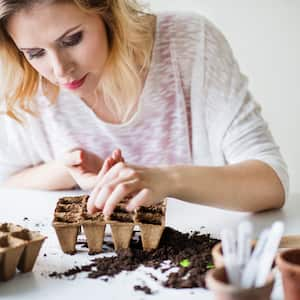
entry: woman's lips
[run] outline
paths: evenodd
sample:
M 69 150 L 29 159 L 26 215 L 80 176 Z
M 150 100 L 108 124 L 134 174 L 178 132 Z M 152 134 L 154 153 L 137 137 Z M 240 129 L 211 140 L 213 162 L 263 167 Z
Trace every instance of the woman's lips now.
M 76 80 L 69 83 L 63 84 L 64 87 L 72 90 L 78 89 L 81 85 L 82 86 L 85 81 L 85 80 L 87 76 L 87 73 L 84 77 L 79 80 Z

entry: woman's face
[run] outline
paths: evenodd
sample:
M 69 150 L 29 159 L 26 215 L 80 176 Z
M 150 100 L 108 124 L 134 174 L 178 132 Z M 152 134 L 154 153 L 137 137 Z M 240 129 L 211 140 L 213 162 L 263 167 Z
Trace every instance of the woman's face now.
M 106 60 L 108 56 L 108 44 L 106 31 L 104 23 L 99 15 L 95 14 L 88 14 L 82 11 L 74 4 L 70 2 L 61 2 L 57 1 L 52 4 L 37 4 L 29 10 L 24 9 L 9 18 L 7 28 L 8 32 L 11 36 L 18 48 L 22 51 L 29 62 L 40 74 L 54 84 L 58 85 L 63 88 L 70 90 L 83 98 L 95 92 L 97 86 L 101 78 Z

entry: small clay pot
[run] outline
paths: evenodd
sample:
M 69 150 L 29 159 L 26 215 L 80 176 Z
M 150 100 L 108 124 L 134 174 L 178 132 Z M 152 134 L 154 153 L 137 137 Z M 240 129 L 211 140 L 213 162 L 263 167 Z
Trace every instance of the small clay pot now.
M 224 261 L 222 249 L 222 244 L 220 241 L 219 243 L 215 245 L 212 249 L 212 254 L 213 262 L 216 268 L 223 267 L 224 265 Z M 251 242 L 252 246 L 252 252 L 256 244 L 256 241 L 254 240 Z
M 205 277 L 207 287 L 214 293 L 216 300 L 270 300 L 272 290 L 274 285 L 275 277 L 272 271 L 269 276 L 265 285 L 261 287 L 250 288 L 246 289 L 234 286 L 228 283 L 228 278 L 224 267 L 219 268 L 213 269 L 207 272 L 206 279 Z
M 283 287 L 284 288 L 285 300 L 300 300 L 300 247 L 295 249 L 290 249 L 284 250 L 277 255 L 276 262 L 280 271 L 282 275 Z
M 215 245 L 212 249 L 212 255 L 214 266 L 217 268 L 223 267 L 224 265 L 224 261 L 222 249 L 222 244 L 220 241 L 219 243 Z

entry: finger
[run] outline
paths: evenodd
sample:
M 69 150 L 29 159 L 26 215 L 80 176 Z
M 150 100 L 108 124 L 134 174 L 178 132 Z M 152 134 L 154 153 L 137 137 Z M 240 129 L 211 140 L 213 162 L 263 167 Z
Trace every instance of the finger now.
M 121 162 L 119 162 L 111 167 L 108 171 L 101 179 L 99 183 L 100 184 L 105 185 L 103 184 L 107 184 L 111 181 L 119 177 L 120 171 L 127 167 L 126 166 L 125 163 Z
M 121 149 L 120 152 L 120 160 L 121 162 L 125 162 L 125 160 L 122 154 Z
M 121 162 L 125 162 L 125 160 L 122 155 L 122 151 L 120 149 L 116 149 L 118 150 L 118 161 Z
M 111 166 L 111 156 L 104 161 L 104 162 L 100 171 L 97 176 L 97 179 L 98 183 L 96 183 L 93 190 L 92 190 L 88 199 L 87 205 L 87 209 L 88 213 L 92 213 L 95 212 L 95 197 L 99 192 L 101 187 L 99 183 L 99 181 L 101 182 L 102 177 L 107 173 Z
M 113 159 L 117 162 L 125 162 L 124 157 L 123 159 L 122 153 L 120 149 L 116 149 L 116 151 L 115 149 L 112 155 Z
M 130 212 L 136 209 L 141 206 L 147 206 L 152 205 L 151 193 L 152 192 L 148 189 L 146 188 L 142 190 L 131 199 L 128 204 L 126 209 Z
M 100 190 L 98 194 L 95 198 L 94 203 L 94 207 L 97 211 L 102 210 L 103 210 L 105 203 L 109 197 L 113 192 L 114 188 L 113 185 L 106 185 Z
M 112 166 L 113 162 L 113 158 L 109 158 L 107 162 L 107 165 L 104 166 L 97 177 L 98 179 L 98 183 L 93 192 L 98 193 L 100 188 L 105 184 L 114 179 L 118 177 L 120 170 L 125 167 L 124 163 L 120 163 L 114 166 Z
M 82 163 L 83 157 L 83 151 L 81 150 L 77 150 L 67 153 L 65 153 L 62 158 L 62 163 L 66 166 L 70 167 L 74 166 L 79 165 Z
M 118 160 L 120 156 L 120 149 L 115 149 L 112 154 L 112 158 L 116 161 L 118 161 Z
M 89 207 L 93 206 L 97 208 L 98 210 L 102 210 L 106 201 L 108 198 L 113 192 L 118 185 L 122 184 L 126 181 L 130 181 L 134 180 L 140 182 L 135 176 L 135 172 L 130 172 L 133 170 L 129 169 L 125 176 L 120 176 L 115 179 L 110 181 L 107 183 L 102 185 L 102 184 L 98 185 L 94 190 L 92 195 L 91 196 L 92 198 L 90 202 L 90 206 Z
M 137 180 L 133 180 L 125 182 L 118 184 L 115 189 L 110 193 L 106 199 L 101 199 L 98 201 L 104 201 L 100 203 L 102 208 L 103 206 L 103 213 L 105 217 L 109 217 L 111 215 L 115 208 L 118 203 L 123 200 L 127 195 L 131 194 L 136 191 L 140 188 L 140 182 Z
M 103 162 L 103 164 L 100 171 L 99 172 L 97 176 L 98 178 L 102 178 L 109 170 L 112 166 L 112 159 L 113 158 L 109 157 Z
M 88 199 L 87 204 L 87 212 L 91 214 L 95 212 L 95 204 L 94 206 L 95 201 L 95 197 L 97 194 L 97 189 L 96 191 L 97 184 L 96 182 L 96 185 L 92 191 L 91 192 Z
M 105 184 L 114 184 L 114 182 L 111 182 L 112 180 L 117 179 L 118 182 L 114 181 L 117 183 L 124 180 L 124 178 L 119 178 L 118 180 L 117 178 L 120 171 L 124 166 L 124 163 L 118 163 L 120 164 L 113 166 L 115 167 L 111 167 L 112 162 L 113 164 L 113 159 L 111 158 L 107 158 L 109 159 L 106 159 L 97 179 L 98 183 L 95 186 L 90 195 L 88 202 L 88 207 L 87 205 L 88 212 L 91 212 L 95 206 L 95 202 L 101 190 Z
M 99 211 L 95 205 L 95 201 L 93 200 L 91 201 L 89 196 L 87 204 L 87 211 L 89 214 L 93 214 Z
M 92 190 L 88 199 L 87 205 L 87 209 L 88 213 L 92 213 L 94 212 L 94 208 L 95 196 L 98 192 L 98 184 L 96 184 L 93 190 Z M 97 176 L 97 180 L 99 181 L 109 169 L 110 167 L 110 159 L 111 159 L 110 157 L 104 160 L 102 167 Z

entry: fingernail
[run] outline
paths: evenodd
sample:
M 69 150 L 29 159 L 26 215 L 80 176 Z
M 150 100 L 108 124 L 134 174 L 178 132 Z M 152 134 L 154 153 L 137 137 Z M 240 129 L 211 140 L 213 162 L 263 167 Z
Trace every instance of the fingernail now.
M 107 221 L 109 220 L 110 216 L 110 215 L 103 213 L 104 217 L 104 220 Z
M 87 209 L 88 213 L 90 214 L 94 214 L 96 211 L 94 207 L 90 207 L 92 208 Z
M 103 209 L 103 214 L 105 218 L 108 218 L 110 215 L 109 211 L 107 209 Z
M 87 204 L 87 211 L 90 215 L 91 213 L 92 215 L 93 209 L 92 205 Z
M 90 195 L 87 202 L 87 207 L 91 206 L 92 203 L 94 203 L 94 197 L 93 197 Z
M 136 208 L 132 205 L 128 205 L 126 208 L 126 210 L 130 212 L 134 210 Z

